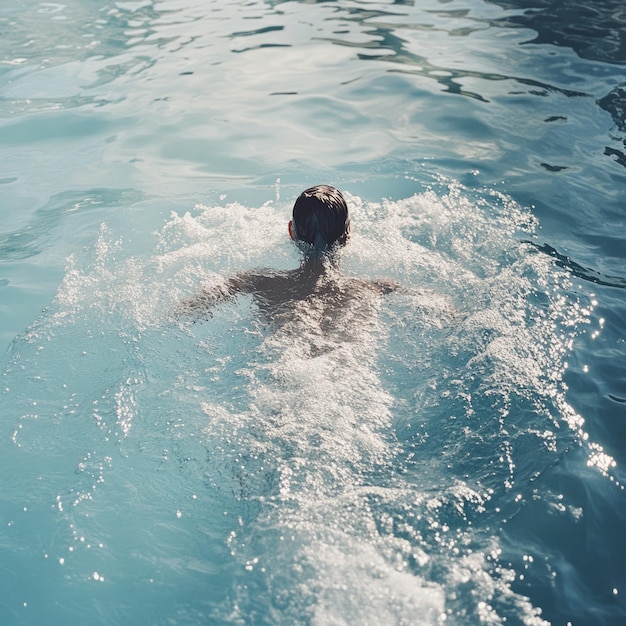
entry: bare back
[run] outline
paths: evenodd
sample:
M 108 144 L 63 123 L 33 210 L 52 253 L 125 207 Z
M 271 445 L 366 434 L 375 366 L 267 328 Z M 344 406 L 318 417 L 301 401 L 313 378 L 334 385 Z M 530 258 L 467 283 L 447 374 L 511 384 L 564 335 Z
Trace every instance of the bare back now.
M 396 290 L 396 285 L 391 282 L 363 280 L 345 276 L 335 267 L 324 261 L 310 261 L 302 264 L 301 268 L 287 271 L 265 270 L 255 270 L 240 273 L 227 280 L 221 287 L 204 289 L 196 298 L 185 303 L 183 310 L 197 318 L 221 301 L 242 294 L 251 294 L 263 317 L 275 327 L 296 332 L 303 331 L 309 334 L 324 336 L 331 340 L 355 338 L 372 315 L 377 296 Z

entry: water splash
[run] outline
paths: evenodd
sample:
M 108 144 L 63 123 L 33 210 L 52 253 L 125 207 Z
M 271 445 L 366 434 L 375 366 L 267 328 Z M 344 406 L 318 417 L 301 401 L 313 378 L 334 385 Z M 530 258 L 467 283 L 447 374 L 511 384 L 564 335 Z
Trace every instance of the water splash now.
M 522 239 L 532 238 L 536 223 L 531 214 L 498 191 L 470 191 L 453 182 L 439 181 L 425 192 L 403 200 L 372 203 L 348 195 L 355 233 L 342 257 L 346 274 L 395 280 L 402 286 L 394 293 L 364 302 L 334 319 L 335 326 L 321 334 L 315 310 L 304 305 L 292 321 L 277 328 L 260 314 L 249 297 L 222 304 L 196 323 L 172 318 L 176 303 L 204 285 L 218 284 L 231 272 L 252 267 L 294 267 L 299 255 L 283 233 L 290 207 L 273 201 L 260 207 L 199 205 L 185 215 L 172 214 L 155 236 L 153 252 L 134 257 L 123 236 L 104 226 L 93 249 L 71 259 L 54 303 L 17 343 L 5 374 L 6 396 L 13 400 L 13 448 L 28 458 L 38 454 L 41 471 L 56 472 L 44 491 L 53 508 L 41 521 L 65 529 L 50 549 L 70 580 L 113 585 L 120 603 L 132 572 L 151 583 L 141 596 L 146 600 L 184 579 L 194 599 L 186 604 L 172 597 L 176 610 L 194 616 L 198 610 L 224 623 L 502 623 L 506 617 L 527 624 L 542 623 L 540 610 L 518 590 L 516 568 L 502 557 L 501 531 L 534 496 L 541 477 L 573 445 L 588 446 L 590 463 L 610 475 L 613 459 L 584 432 L 584 419 L 567 404 L 563 375 L 573 339 L 587 323 L 593 305 L 570 295 L 568 274 Z M 135 536 L 132 563 L 114 564 L 125 535 Z M 128 497 L 133 505 L 119 528 L 110 515 Z M 148 518 L 158 523 L 152 533 L 138 537 Z M 25 490 L 13 496 L 17 502 L 32 502 Z M 49 440 L 64 441 L 57 453 L 49 450 Z M 57 591 L 71 594 L 59 577 Z M 200 601 L 207 584 L 214 590 Z M 202 535 L 211 538 L 199 549 Z

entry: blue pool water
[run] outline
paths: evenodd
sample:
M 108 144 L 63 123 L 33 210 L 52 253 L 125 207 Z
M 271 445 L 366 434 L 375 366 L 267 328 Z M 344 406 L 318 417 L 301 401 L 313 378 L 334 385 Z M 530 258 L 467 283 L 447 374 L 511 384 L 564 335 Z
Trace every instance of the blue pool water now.
M 0 411 L 0 624 L 317 624 L 507 624 L 616 625 L 626 623 L 626 266 L 626 17 L 621 0 L 322 1 L 70 0 L 61 3 L 7 0 L 0 8 L 0 331 L 2 347 Z M 259 267 L 294 268 L 300 259 L 285 230 L 291 207 L 301 189 L 324 181 L 346 191 L 354 233 L 340 260 L 346 275 L 397 280 L 403 289 L 344 312 L 322 334 L 314 310 L 277 328 L 246 297 L 224 303 L 196 322 L 172 316 L 180 301 L 236 271 Z

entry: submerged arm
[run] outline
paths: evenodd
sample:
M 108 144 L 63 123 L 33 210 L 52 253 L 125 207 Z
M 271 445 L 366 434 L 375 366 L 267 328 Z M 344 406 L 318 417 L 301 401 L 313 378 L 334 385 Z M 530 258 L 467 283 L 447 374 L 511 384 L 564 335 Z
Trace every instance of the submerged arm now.
M 221 283 L 203 287 L 196 295 L 191 298 L 186 299 L 179 303 L 175 309 L 175 317 L 198 317 L 204 314 L 210 316 L 210 310 L 222 302 L 235 297 L 240 293 L 247 293 L 249 290 L 248 280 L 245 273 L 232 276 Z

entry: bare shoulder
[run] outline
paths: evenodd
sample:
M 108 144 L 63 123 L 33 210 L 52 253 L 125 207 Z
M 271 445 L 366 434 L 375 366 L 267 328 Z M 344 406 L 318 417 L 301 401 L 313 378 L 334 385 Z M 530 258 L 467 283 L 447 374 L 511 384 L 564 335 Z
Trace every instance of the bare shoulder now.
M 193 296 L 182 301 L 178 304 L 174 312 L 175 317 L 186 317 L 197 318 L 205 316 L 211 316 L 211 309 L 226 301 L 232 300 L 241 294 L 250 294 L 255 295 L 274 290 L 280 290 L 279 283 L 285 282 L 287 278 L 284 272 L 277 272 L 270 270 L 250 270 L 236 273 L 226 278 L 222 278 L 203 285 Z
M 399 282 L 389 279 L 379 279 L 377 280 L 373 280 L 371 284 L 379 293 L 384 295 L 392 293 L 397 291 L 401 289 L 401 286 Z
M 237 275 L 223 280 L 202 286 L 192 297 L 182 300 L 176 307 L 174 313 L 175 317 L 191 317 L 196 318 L 204 314 L 208 314 L 212 308 L 216 306 L 221 302 L 225 301 L 235 296 L 241 291 L 244 285 Z
M 205 285 L 192 297 L 181 302 L 175 311 L 176 317 L 184 317 L 199 318 L 211 315 L 211 309 L 223 302 L 235 298 L 241 294 L 248 294 L 253 296 L 257 304 L 267 316 L 273 318 L 286 315 L 300 302 L 316 302 L 318 306 L 337 308 L 348 306 L 353 302 L 391 293 L 399 289 L 400 284 L 392 280 L 365 280 L 360 278 L 343 276 L 338 272 L 316 271 L 320 268 L 302 267 L 294 270 L 286 270 L 258 269 L 239 272 L 227 278 Z
M 281 271 L 264 268 L 262 269 L 249 270 L 237 273 L 229 278 L 228 282 L 230 289 L 233 293 L 247 293 L 252 294 L 262 292 L 268 289 L 276 288 L 276 285 L 290 280 L 292 272 L 288 271 Z

